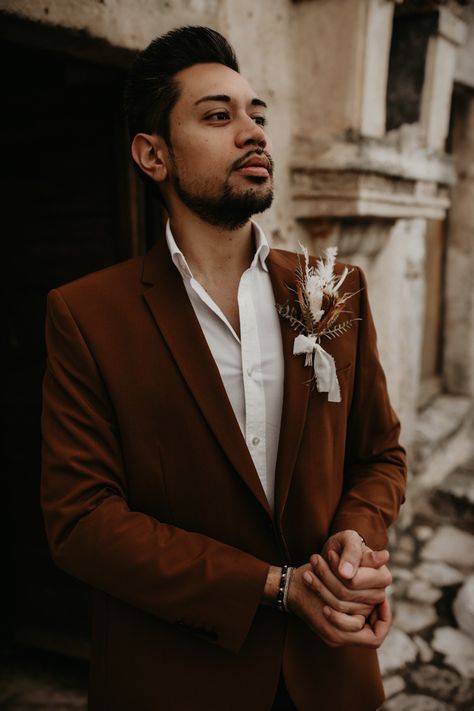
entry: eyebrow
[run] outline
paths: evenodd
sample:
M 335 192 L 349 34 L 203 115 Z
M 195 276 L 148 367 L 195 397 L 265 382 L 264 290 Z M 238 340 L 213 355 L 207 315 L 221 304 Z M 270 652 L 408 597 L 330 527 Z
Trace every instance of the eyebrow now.
M 217 95 L 207 95 L 203 97 L 196 101 L 194 105 L 197 105 L 204 102 L 209 101 L 218 101 L 227 103 L 231 103 L 231 97 L 222 93 Z M 253 98 L 250 103 L 253 106 L 259 106 L 267 108 L 267 104 L 261 99 L 257 98 Z

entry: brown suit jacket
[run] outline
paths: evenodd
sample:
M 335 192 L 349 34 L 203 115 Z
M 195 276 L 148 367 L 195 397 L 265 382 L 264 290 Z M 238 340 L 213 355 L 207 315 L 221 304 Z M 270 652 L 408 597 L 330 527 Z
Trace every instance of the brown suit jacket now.
M 357 294 L 347 303 L 358 320 L 349 332 L 323 345 L 336 360 L 343 402 L 334 404 L 307 384 L 310 371 L 292 350 L 295 333 L 283 319 L 281 325 L 285 364 L 284 402 L 276 474 L 276 509 L 273 517 L 219 374 L 178 273 L 162 240 L 146 255 L 86 277 L 49 293 L 47 324 L 48 363 L 44 381 L 42 506 L 52 556 L 57 565 L 95 589 L 89 708 L 93 711 L 265 711 L 271 708 L 281 665 L 292 697 L 300 711 L 372 711 L 384 700 L 375 651 L 355 648 L 329 648 L 297 618 L 260 604 L 269 564 L 303 564 L 336 531 L 351 528 L 360 532 L 371 547 L 380 548 L 387 543 L 387 527 L 395 518 L 403 498 L 405 475 L 404 449 L 399 444 L 399 423 L 389 403 L 362 271 L 354 267 L 343 286 Z M 294 280 L 295 254 L 272 249 L 268 261 L 276 302 L 283 303 Z

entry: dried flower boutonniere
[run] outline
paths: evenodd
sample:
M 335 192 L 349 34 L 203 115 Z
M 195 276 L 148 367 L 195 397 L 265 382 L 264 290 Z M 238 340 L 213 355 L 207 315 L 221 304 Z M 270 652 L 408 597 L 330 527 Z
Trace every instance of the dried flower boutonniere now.
M 346 266 L 341 276 L 333 274 L 338 247 L 330 247 L 325 250 L 324 255 L 315 266 L 309 266 L 308 250 L 300 244 L 304 257 L 304 264 L 299 257 L 295 275 L 296 287 L 295 291 L 297 298 L 292 306 L 288 301 L 283 305 L 277 304 L 278 313 L 289 321 L 293 329 L 300 332 L 294 342 L 293 353 L 296 355 L 305 354 L 305 366 L 313 366 L 316 385 L 319 392 L 328 392 L 328 402 L 341 402 L 341 397 L 334 358 L 321 347 L 320 342 L 323 337 L 332 339 L 347 332 L 358 318 L 352 318 L 336 323 L 337 318 L 344 312 L 345 302 L 355 294 L 348 291 L 339 295 L 339 289 L 350 272 Z

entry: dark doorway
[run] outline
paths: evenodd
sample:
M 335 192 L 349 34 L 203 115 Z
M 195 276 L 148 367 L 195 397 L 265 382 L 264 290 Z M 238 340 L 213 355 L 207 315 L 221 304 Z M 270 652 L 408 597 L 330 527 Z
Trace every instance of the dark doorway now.
M 140 252 L 144 247 L 139 188 L 130 165 L 121 101 L 124 72 L 62 53 L 6 42 L 2 42 L 0 67 L 3 104 L 0 137 L 4 179 L 1 193 L 2 227 L 2 256 L 1 279 L 4 326 L 2 344 L 3 377 L 1 423 L 5 502 L 2 519 L 5 525 L 2 585 L 1 624 L 7 648 L 22 643 L 83 657 L 88 655 L 90 594 L 86 587 L 55 568 L 49 556 L 39 502 L 41 384 L 45 360 L 43 336 L 46 294 L 51 288 Z

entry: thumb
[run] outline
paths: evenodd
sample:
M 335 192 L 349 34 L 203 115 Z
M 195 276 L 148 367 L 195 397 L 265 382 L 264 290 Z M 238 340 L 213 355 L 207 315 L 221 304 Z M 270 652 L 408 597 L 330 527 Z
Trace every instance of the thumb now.
M 341 577 L 347 579 L 352 579 L 355 575 L 361 563 L 363 552 L 360 536 L 356 533 L 348 532 L 346 534 L 338 568 L 338 572 Z

